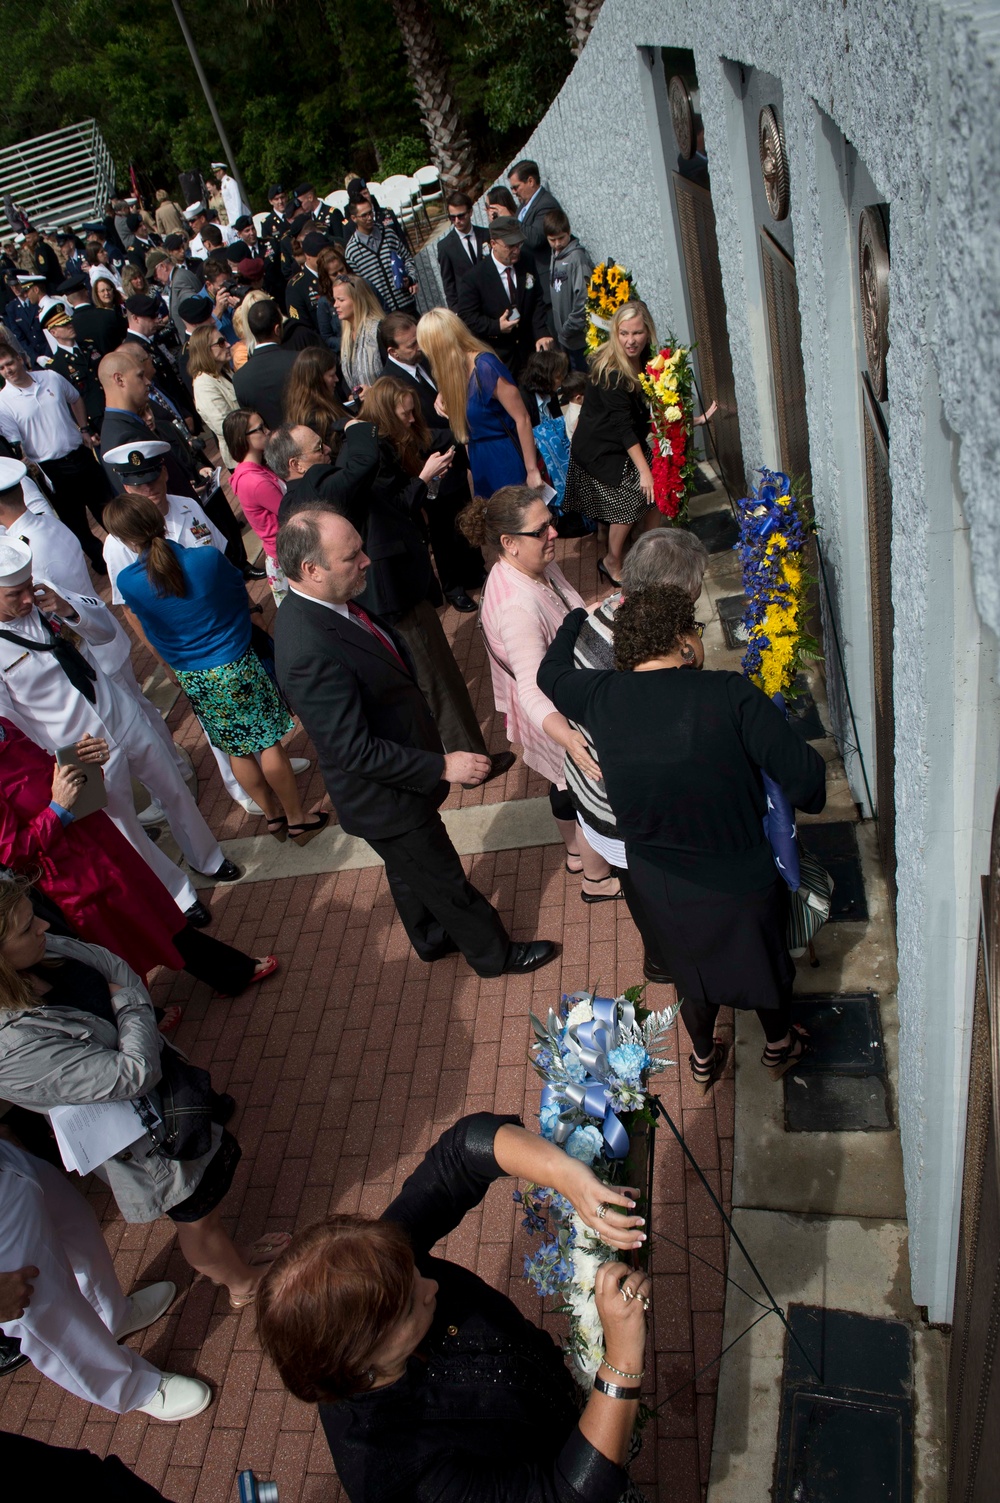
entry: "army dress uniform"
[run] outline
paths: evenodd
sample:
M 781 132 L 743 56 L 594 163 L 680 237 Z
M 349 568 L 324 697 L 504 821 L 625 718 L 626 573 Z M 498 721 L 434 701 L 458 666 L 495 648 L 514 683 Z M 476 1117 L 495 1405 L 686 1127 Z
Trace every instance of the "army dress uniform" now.
M 287 313 L 313 329 L 317 329 L 316 308 L 320 295 L 318 275 L 307 266 L 290 279 L 287 288 Z

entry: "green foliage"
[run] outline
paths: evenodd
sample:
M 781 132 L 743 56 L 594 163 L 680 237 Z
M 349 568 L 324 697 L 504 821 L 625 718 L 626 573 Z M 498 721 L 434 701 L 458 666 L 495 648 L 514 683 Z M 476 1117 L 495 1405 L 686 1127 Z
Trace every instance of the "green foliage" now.
M 431 159 L 389 0 L 183 0 L 185 12 L 255 208 L 264 206 L 267 183 L 311 178 L 323 192 L 341 186 L 348 169 L 370 175 L 409 171 Z M 221 147 L 169 0 L 45 0 L 45 5 L 6 7 L 0 64 L 0 148 L 92 116 L 107 140 L 124 186 L 130 162 L 144 181 L 177 190 L 177 171 L 207 164 Z M 555 95 L 571 63 L 560 0 L 431 0 L 434 19 L 452 71 L 456 95 L 484 159 L 515 151 Z
M 379 170 L 382 179 L 398 174 L 410 176 L 419 168 L 428 164 L 428 146 L 425 138 L 406 135 L 391 145 L 380 143 L 377 149 L 380 161 Z

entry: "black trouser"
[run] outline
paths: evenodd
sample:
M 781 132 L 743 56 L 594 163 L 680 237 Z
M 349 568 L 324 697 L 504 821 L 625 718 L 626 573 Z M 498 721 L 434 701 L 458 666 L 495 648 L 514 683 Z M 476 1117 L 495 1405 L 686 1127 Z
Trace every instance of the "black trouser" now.
M 712 1055 L 714 1027 L 720 1007 L 705 1002 L 684 1000 L 681 1007 L 681 1017 L 691 1038 L 695 1054 L 703 1061 Z M 776 1044 L 785 1039 L 789 1031 L 791 1016 L 791 998 L 775 1008 L 760 1009 L 756 1012 L 768 1044 Z
M 421 959 L 429 959 L 450 939 L 459 949 L 475 972 L 484 978 L 501 975 L 510 953 L 510 939 L 496 909 L 467 881 L 460 860 L 439 814 L 435 810 L 422 825 L 398 835 L 385 838 L 365 837 L 382 860 L 394 901 L 413 948 Z
M 186 971 L 228 996 L 235 996 L 242 992 L 252 981 L 256 965 L 255 959 L 188 924 L 174 937 L 173 942 L 181 956 Z
M 249 560 L 243 543 L 241 526 L 230 506 L 221 485 L 212 494 L 208 499 L 200 503 L 206 515 L 226 539 L 225 557 L 242 572 L 249 566 Z
M 0 1431 L 0 1474 L 6 1476 L 14 1492 L 27 1492 L 29 1487 L 43 1498 L 99 1498 L 105 1503 L 166 1503 L 165 1495 L 136 1475 L 114 1454 L 102 1458 L 85 1449 L 73 1449 L 54 1446 L 28 1437 Z M 20 1489 L 14 1485 L 17 1475 L 23 1477 Z
M 643 905 L 639 891 L 627 869 L 619 869 L 619 877 L 626 905 L 643 941 L 646 961 L 649 966 L 663 975 L 671 975 L 669 965 L 664 959 L 658 940 L 656 929 Z
M 392 619 L 392 629 L 401 636 L 407 645 L 418 684 L 429 704 L 445 751 L 467 751 L 488 756 L 485 742 L 466 683 L 449 644 L 434 606 L 424 599 L 403 615 Z
M 88 509 L 96 521 L 102 525 L 103 506 L 113 493 L 101 464 L 93 452 L 82 445 L 64 457 L 42 461 L 41 468 L 52 488 L 54 508 L 60 520 L 73 532 L 90 562 L 102 573 L 106 573 L 101 544 L 91 530 L 86 515 Z
M 467 480 L 468 466 L 464 463 L 453 481 L 451 474 L 445 477 L 438 495 L 425 503 L 429 541 L 442 588 L 445 594 L 480 586 L 486 576 L 481 550 L 472 546 L 458 530 L 456 523 L 457 514 L 469 503 L 470 492 Z

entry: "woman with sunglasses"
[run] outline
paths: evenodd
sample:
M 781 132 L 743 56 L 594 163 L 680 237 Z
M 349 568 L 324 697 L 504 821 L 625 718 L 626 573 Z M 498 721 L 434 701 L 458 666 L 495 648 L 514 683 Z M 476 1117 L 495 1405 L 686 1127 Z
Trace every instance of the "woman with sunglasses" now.
M 231 487 L 242 508 L 245 518 L 258 537 L 263 548 L 267 578 L 276 607 L 280 605 L 288 592 L 288 581 L 277 560 L 276 543 L 278 528 L 278 511 L 286 487 L 265 462 L 265 449 L 270 433 L 258 412 L 244 408 L 238 408 L 226 416 L 223 425 L 224 438 L 231 457 L 236 461 L 230 480 Z
M 192 381 L 196 410 L 203 423 L 215 435 L 223 462 L 229 471 L 233 470 L 235 461 L 228 448 L 224 434 L 224 421 L 227 415 L 239 407 L 230 374 L 231 368 L 230 346 L 213 322 L 195 328 L 187 347 L 187 362 L 188 374 Z
M 508 739 L 521 745 L 524 762 L 548 781 L 550 805 L 566 847 L 566 871 L 582 876 L 581 898 L 586 903 L 608 902 L 624 896 L 616 872 L 586 842 L 566 787 L 565 764 L 566 752 L 584 775 L 598 781 L 601 770 L 587 751 L 585 738 L 537 687 L 536 678 L 540 663 L 567 614 L 584 606 L 583 600 L 555 562 L 556 527 L 539 488 L 513 484 L 499 490 L 488 500 L 477 496 L 458 516 L 457 523 L 464 536 L 493 560 L 481 600 L 480 621 L 489 653 L 496 710 L 505 716 Z

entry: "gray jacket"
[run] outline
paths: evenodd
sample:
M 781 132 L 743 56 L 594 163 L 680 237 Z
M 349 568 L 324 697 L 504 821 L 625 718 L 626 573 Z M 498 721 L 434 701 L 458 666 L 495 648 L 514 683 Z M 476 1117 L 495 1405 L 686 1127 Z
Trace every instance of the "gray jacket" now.
M 185 338 L 185 324 L 178 311 L 180 302 L 205 290 L 203 284 L 193 269 L 185 265 L 180 265 L 174 271 L 169 282 L 168 297 L 168 309 L 170 317 L 182 342 Z
M 574 236 L 562 251 L 552 253 L 550 268 L 551 286 L 551 305 L 556 338 L 559 344 L 567 349 L 577 350 L 584 347 L 588 322 L 586 308 L 587 288 L 594 264 L 587 251 Z
M 140 1098 L 159 1082 L 161 1044 L 151 1000 L 139 977 L 122 960 L 104 948 L 70 938 L 49 935 L 45 957 L 65 957 L 86 963 L 123 989 L 112 997 L 118 1028 L 95 1016 L 63 1005 L 0 1012 L 0 1099 L 46 1115 L 54 1106 Z M 221 1128 L 213 1125 L 213 1148 L 200 1159 L 178 1161 L 160 1154 L 148 1135 L 140 1130 L 134 1143 L 95 1171 L 109 1185 L 126 1222 L 149 1222 L 193 1194 L 221 1139 Z

